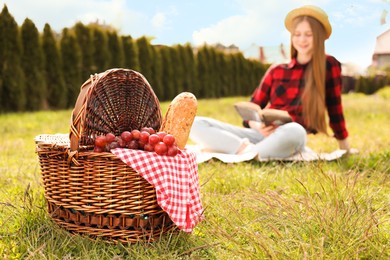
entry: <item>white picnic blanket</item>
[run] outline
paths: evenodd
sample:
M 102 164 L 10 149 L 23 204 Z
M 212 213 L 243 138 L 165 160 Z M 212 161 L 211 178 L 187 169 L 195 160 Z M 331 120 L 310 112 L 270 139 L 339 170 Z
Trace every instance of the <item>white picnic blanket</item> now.
M 229 154 L 210 152 L 202 151 L 201 147 L 197 145 L 187 145 L 185 149 L 195 152 L 197 159 L 198 164 L 202 163 L 214 158 L 226 163 L 236 163 L 253 160 L 259 160 L 256 158 L 256 153 L 252 152 L 249 152 L 241 154 Z M 263 158 L 258 161 L 264 161 L 264 162 L 273 160 L 280 161 L 309 161 L 320 160 L 331 161 L 340 158 L 348 152 L 345 150 L 341 150 L 339 149 L 329 153 L 318 153 L 314 151 L 307 146 L 303 151 L 286 158 L 276 158 L 278 157 L 270 158 Z

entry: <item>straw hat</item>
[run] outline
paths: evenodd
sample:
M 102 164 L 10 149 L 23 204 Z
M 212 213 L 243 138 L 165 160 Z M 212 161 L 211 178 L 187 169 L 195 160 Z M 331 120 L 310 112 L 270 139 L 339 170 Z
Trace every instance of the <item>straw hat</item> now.
M 320 8 L 316 6 L 310 5 L 306 5 L 299 8 L 293 10 L 288 13 L 285 19 L 285 27 L 286 27 L 288 31 L 292 32 L 292 27 L 293 21 L 296 17 L 301 16 L 309 16 L 314 18 L 320 22 L 324 27 L 326 34 L 326 38 L 327 40 L 330 36 L 332 32 L 332 28 L 329 22 L 327 14 Z

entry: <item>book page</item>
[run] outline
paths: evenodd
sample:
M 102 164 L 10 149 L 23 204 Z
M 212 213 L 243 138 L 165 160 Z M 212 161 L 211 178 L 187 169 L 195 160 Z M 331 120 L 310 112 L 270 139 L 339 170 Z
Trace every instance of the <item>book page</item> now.
M 263 120 L 262 117 L 262 112 L 261 108 L 257 105 L 251 102 L 239 102 L 235 104 L 234 105 L 234 106 L 236 110 L 244 120 L 248 120 L 257 121 L 261 122 Z

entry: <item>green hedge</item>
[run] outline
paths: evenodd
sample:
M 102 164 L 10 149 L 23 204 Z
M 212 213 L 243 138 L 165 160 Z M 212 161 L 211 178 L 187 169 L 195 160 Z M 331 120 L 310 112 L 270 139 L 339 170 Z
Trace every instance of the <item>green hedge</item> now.
M 129 68 L 140 72 L 146 77 L 161 101 L 171 100 L 179 93 L 183 91 L 189 91 L 193 93 L 199 98 L 213 98 L 242 95 L 249 95 L 259 83 L 268 66 L 254 60 L 246 59 L 240 51 L 230 52 L 206 45 L 199 48 L 195 48 L 189 44 L 169 46 L 153 45 L 150 38 L 144 37 L 134 39 L 130 36 L 118 35 L 115 29 L 95 23 L 86 25 L 79 22 L 70 28 L 65 28 L 59 33 L 52 31 L 50 25 L 46 24 L 42 33 L 38 31 L 33 22 L 27 18 L 20 28 L 4 4 L 0 17 L 0 112 L 21 111 L 32 111 L 46 109 L 64 109 L 73 107 L 78 95 L 81 85 L 88 79 L 91 74 L 99 73 L 111 68 Z

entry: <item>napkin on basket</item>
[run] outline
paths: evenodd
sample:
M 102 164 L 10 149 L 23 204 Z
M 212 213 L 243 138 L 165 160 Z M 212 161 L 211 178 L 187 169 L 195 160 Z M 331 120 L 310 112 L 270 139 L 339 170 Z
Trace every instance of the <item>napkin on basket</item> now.
M 180 150 L 176 156 L 162 156 L 152 152 L 120 148 L 110 150 L 114 154 L 124 162 L 135 170 L 155 188 L 159 206 L 167 213 L 175 224 L 182 230 L 190 233 L 193 229 L 203 218 L 203 210 L 200 198 L 198 171 L 195 153 L 185 150 Z

